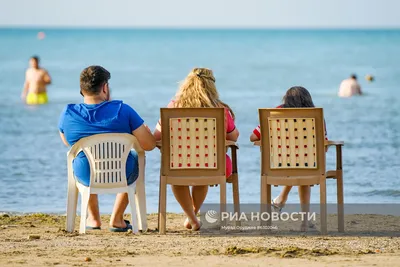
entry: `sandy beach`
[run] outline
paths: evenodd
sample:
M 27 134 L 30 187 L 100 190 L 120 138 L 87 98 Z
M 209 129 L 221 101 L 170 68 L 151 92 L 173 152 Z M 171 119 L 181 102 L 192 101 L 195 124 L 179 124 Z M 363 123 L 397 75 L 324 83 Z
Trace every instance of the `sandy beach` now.
M 148 216 L 149 231 L 135 235 L 131 233 L 110 233 L 107 228 L 109 216 L 103 216 L 103 230 L 91 231 L 84 235 L 64 232 L 65 217 L 45 214 L 17 215 L 2 214 L 0 218 L 0 266 L 129 266 L 186 266 L 191 263 L 200 266 L 263 266 L 267 264 L 281 266 L 400 266 L 400 217 L 376 215 L 353 215 L 346 217 L 346 234 L 340 234 L 333 231 L 327 236 L 320 236 L 316 231 L 306 234 L 297 233 L 286 235 L 252 236 L 206 236 L 200 233 L 182 229 L 183 214 L 168 214 L 167 225 L 167 235 L 163 236 L 156 231 L 157 217 L 154 213 Z M 368 233 L 359 228 L 368 222 L 363 217 L 367 216 L 384 229 L 391 231 Z

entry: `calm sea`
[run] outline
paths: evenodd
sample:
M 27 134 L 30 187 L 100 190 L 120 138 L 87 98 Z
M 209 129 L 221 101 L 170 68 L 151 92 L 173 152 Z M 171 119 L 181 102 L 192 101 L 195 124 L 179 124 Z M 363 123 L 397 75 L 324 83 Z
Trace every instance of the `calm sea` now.
M 121 99 L 136 109 L 150 127 L 154 128 L 159 116 L 159 108 L 165 106 L 173 96 L 180 82 L 195 65 L 214 69 L 221 97 L 236 112 L 238 128 L 241 134 L 239 141 L 239 158 L 240 198 L 243 203 L 255 203 L 259 201 L 260 183 L 259 150 L 249 142 L 249 135 L 258 123 L 257 108 L 277 106 L 286 90 L 293 85 L 301 85 L 310 90 L 316 105 L 324 108 L 329 139 L 346 141 L 344 149 L 344 177 L 345 201 L 353 203 L 400 203 L 400 67 L 400 31 L 354 31 L 226 30 L 44 30 L 47 37 L 43 40 L 37 40 L 37 33 L 44 29 L 0 29 L 0 211 L 31 212 L 65 212 L 67 180 L 66 167 L 66 149 L 60 141 L 57 126 L 59 114 L 66 104 L 80 102 L 79 87 L 79 73 L 87 65 L 101 64 L 113 74 L 110 82 L 113 99 Z M 40 55 L 43 65 L 52 75 L 53 83 L 49 89 L 50 104 L 44 106 L 32 107 L 25 106 L 19 98 L 29 57 L 34 54 Z M 146 181 L 148 212 L 156 212 L 158 203 L 159 163 L 159 151 L 155 150 L 147 154 Z M 365 96 L 342 100 L 336 96 L 339 83 L 351 73 L 359 74 Z M 102 213 L 110 212 L 114 198 L 110 196 L 100 197 Z M 168 211 L 179 213 L 180 209 L 169 189 L 168 200 Z M 328 185 L 328 202 L 334 202 L 336 193 L 335 181 L 329 180 Z M 219 189 L 211 188 L 206 202 L 218 202 Z M 328 167 L 334 167 L 334 150 L 328 152 Z M 298 202 L 298 190 L 294 189 L 289 198 L 289 202 Z M 376 78 L 375 83 L 367 83 L 364 79 L 365 74 L 373 74 Z M 318 186 L 312 189 L 312 202 L 318 202 Z M 273 188 L 273 196 L 277 195 L 280 188 Z

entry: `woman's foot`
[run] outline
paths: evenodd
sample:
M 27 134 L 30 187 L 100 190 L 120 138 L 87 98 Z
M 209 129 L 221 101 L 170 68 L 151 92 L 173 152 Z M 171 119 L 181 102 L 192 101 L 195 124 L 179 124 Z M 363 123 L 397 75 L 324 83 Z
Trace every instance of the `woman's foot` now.
M 185 218 L 187 219 L 184 221 L 184 227 L 190 230 L 191 228 L 192 230 L 192 226 L 189 220 L 189 218 Z
M 188 229 L 193 231 L 197 231 L 201 228 L 202 224 L 196 217 L 196 222 L 192 222 L 188 219 L 190 218 L 186 218 L 185 222 L 184 223 L 184 227 Z
M 202 225 L 202 224 L 201 222 L 197 220 L 197 222 L 193 224 L 192 225 L 192 229 L 190 230 L 195 231 L 199 231 Z

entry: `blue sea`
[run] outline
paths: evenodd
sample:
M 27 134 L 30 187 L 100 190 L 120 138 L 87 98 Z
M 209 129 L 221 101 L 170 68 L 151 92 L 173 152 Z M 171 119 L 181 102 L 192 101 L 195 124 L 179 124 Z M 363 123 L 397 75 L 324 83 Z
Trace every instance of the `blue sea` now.
M 258 125 L 258 108 L 278 106 L 288 87 L 300 85 L 309 89 L 317 106 L 323 107 L 329 139 L 345 141 L 343 155 L 345 203 L 400 203 L 400 30 L 154 30 L 146 29 L 138 30 L 18 29 L 0 29 L 0 211 L 65 213 L 67 180 L 66 161 L 67 148 L 61 143 L 57 126 L 60 112 L 69 103 L 78 103 L 82 101 L 79 91 L 79 73 L 89 65 L 99 64 L 108 69 L 112 76 L 110 83 L 113 99 L 121 99 L 133 107 L 153 129 L 159 117 L 159 108 L 166 106 L 177 90 L 179 82 L 196 66 L 207 67 L 214 70 L 221 99 L 230 105 L 237 115 L 236 123 L 241 135 L 239 139 L 239 178 L 241 203 L 258 203 L 260 194 L 260 151 L 248 141 L 254 127 Z M 50 104 L 31 108 L 23 104 L 20 99 L 25 70 L 31 55 L 40 55 L 43 67 L 49 71 L 54 83 L 48 88 Z M 158 149 L 147 154 L 146 185 L 148 212 L 157 212 L 160 157 Z M 346 99 L 337 98 L 340 81 L 352 73 L 358 74 L 365 96 Z M 114 196 L 100 196 L 101 213 L 110 213 L 113 204 Z M 182 212 L 169 189 L 167 208 L 169 212 Z M 328 180 L 328 202 L 334 202 L 336 197 L 336 185 L 334 180 Z M 215 203 L 219 200 L 219 188 L 210 188 L 206 202 Z M 330 168 L 335 166 L 335 155 L 332 149 L 328 154 L 327 161 Z M 312 202 L 318 203 L 319 187 L 312 187 Z M 298 203 L 297 188 L 288 196 L 291 203 Z M 376 76 L 376 82 L 368 83 L 364 78 L 368 73 Z M 38 31 L 45 31 L 46 39 L 37 39 Z M 273 197 L 279 193 L 280 188 L 273 188 Z

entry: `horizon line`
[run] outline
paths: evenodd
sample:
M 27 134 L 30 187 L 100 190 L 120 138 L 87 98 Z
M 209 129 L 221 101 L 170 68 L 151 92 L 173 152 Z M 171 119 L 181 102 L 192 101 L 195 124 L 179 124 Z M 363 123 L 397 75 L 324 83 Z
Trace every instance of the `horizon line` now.
M 284 30 L 300 30 L 346 30 L 350 31 L 369 30 L 373 31 L 380 30 L 400 30 L 400 26 L 371 27 L 333 27 L 288 27 L 258 27 L 254 26 L 250 27 L 238 27 L 231 26 L 233 27 L 195 26 L 188 27 L 180 26 L 167 26 L 169 27 L 161 26 L 106 26 L 102 25 L 98 26 L 82 26 L 78 25 L 74 26 L 60 25 L 56 26 L 42 25 L 0 25 L 0 29 L 21 30 L 217 30 Z

